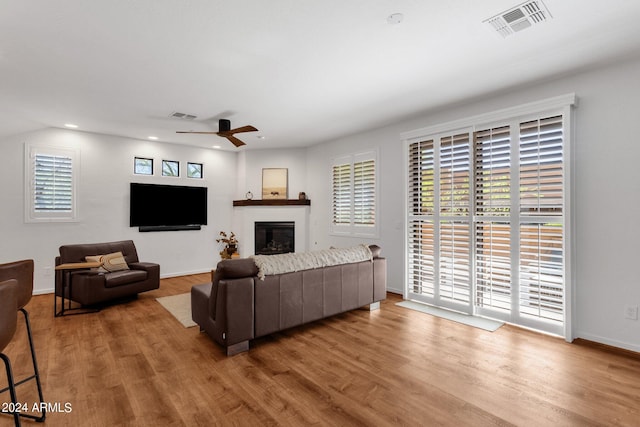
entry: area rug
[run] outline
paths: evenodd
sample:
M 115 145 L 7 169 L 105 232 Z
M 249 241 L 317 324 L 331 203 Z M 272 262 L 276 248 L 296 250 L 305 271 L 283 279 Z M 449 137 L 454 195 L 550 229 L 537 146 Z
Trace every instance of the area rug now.
M 196 323 L 192 321 L 191 310 L 191 304 L 190 293 L 185 293 L 176 295 L 156 298 L 156 300 L 186 328 L 196 326 Z
M 412 301 L 403 301 L 395 304 L 399 306 L 418 311 L 435 316 L 443 318 L 474 327 L 493 332 L 499 328 L 505 323 L 497 321 L 475 316 L 468 315 L 432 306 L 425 304 Z

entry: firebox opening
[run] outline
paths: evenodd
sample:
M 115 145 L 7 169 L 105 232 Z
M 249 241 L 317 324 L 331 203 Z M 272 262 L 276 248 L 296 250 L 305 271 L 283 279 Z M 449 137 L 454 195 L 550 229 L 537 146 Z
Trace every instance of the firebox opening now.
M 295 252 L 295 222 L 255 222 L 255 255 L 269 255 Z

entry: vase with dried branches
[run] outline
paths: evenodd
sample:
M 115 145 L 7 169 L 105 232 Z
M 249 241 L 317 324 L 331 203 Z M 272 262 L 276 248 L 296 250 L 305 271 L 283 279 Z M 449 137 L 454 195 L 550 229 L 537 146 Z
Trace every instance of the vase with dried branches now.
M 233 231 L 228 235 L 225 231 L 220 231 L 219 236 L 215 241 L 223 244 L 223 248 L 220 252 L 221 259 L 228 259 L 232 258 L 233 254 L 237 252 L 238 245 L 238 241 Z

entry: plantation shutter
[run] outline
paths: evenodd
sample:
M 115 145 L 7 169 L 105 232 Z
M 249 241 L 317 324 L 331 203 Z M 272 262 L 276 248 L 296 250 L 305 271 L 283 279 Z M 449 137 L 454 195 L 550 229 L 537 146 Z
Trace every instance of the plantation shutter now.
M 440 149 L 439 176 L 440 187 L 439 198 L 440 226 L 439 251 L 439 279 L 440 297 L 456 303 L 468 304 L 470 300 L 471 278 L 471 260 L 470 256 L 471 242 L 470 203 L 470 137 L 468 132 L 440 138 Z
M 71 212 L 73 208 L 73 203 L 72 158 L 67 156 L 59 156 L 39 153 L 34 156 L 34 186 L 33 199 L 35 212 Z
M 332 196 L 333 194 L 332 207 L 332 221 L 334 225 L 349 225 L 351 221 L 351 163 L 343 163 L 345 164 L 333 165 L 333 183 Z
M 408 210 L 409 214 L 408 223 L 408 250 L 409 264 L 408 279 L 410 288 L 412 292 L 419 295 L 434 296 L 435 273 L 435 258 L 434 199 L 435 190 L 434 181 L 434 140 L 413 143 L 409 147 L 409 154 L 408 175 L 409 179 Z
M 476 131 L 474 135 L 475 200 L 476 280 L 475 303 L 478 307 L 494 309 L 510 312 L 512 296 L 511 279 L 511 191 L 511 138 L 509 125 Z
M 501 216 L 510 216 L 510 193 L 511 189 L 510 184 L 511 177 L 510 164 L 510 146 L 511 142 L 509 125 L 497 128 L 474 132 L 475 203 L 475 214 L 482 217 Z
M 373 226 L 375 223 L 375 205 L 376 191 L 375 172 L 375 161 L 371 159 L 364 161 L 359 161 L 354 163 L 354 224 L 364 226 Z
M 563 198 L 563 124 L 562 115 L 548 118 L 520 123 L 520 213 L 524 216 L 562 216 Z
M 564 203 L 563 116 L 556 116 L 520 123 L 520 217 L 521 215 L 519 256 L 520 296 L 519 305 L 521 314 L 549 320 L 562 321 L 564 317 L 564 281 L 563 208 Z

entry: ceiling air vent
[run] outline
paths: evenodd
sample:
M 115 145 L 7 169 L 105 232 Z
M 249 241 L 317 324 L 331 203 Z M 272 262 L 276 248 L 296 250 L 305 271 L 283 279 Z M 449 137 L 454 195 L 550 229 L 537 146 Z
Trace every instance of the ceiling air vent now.
M 503 38 L 530 27 L 533 25 L 541 23 L 553 17 L 541 0 L 535 0 L 526 2 L 486 20 L 484 22 L 490 24 Z
M 197 116 L 183 113 L 178 112 L 174 112 L 170 114 L 169 117 L 181 119 L 186 120 L 193 120 L 197 118 Z

